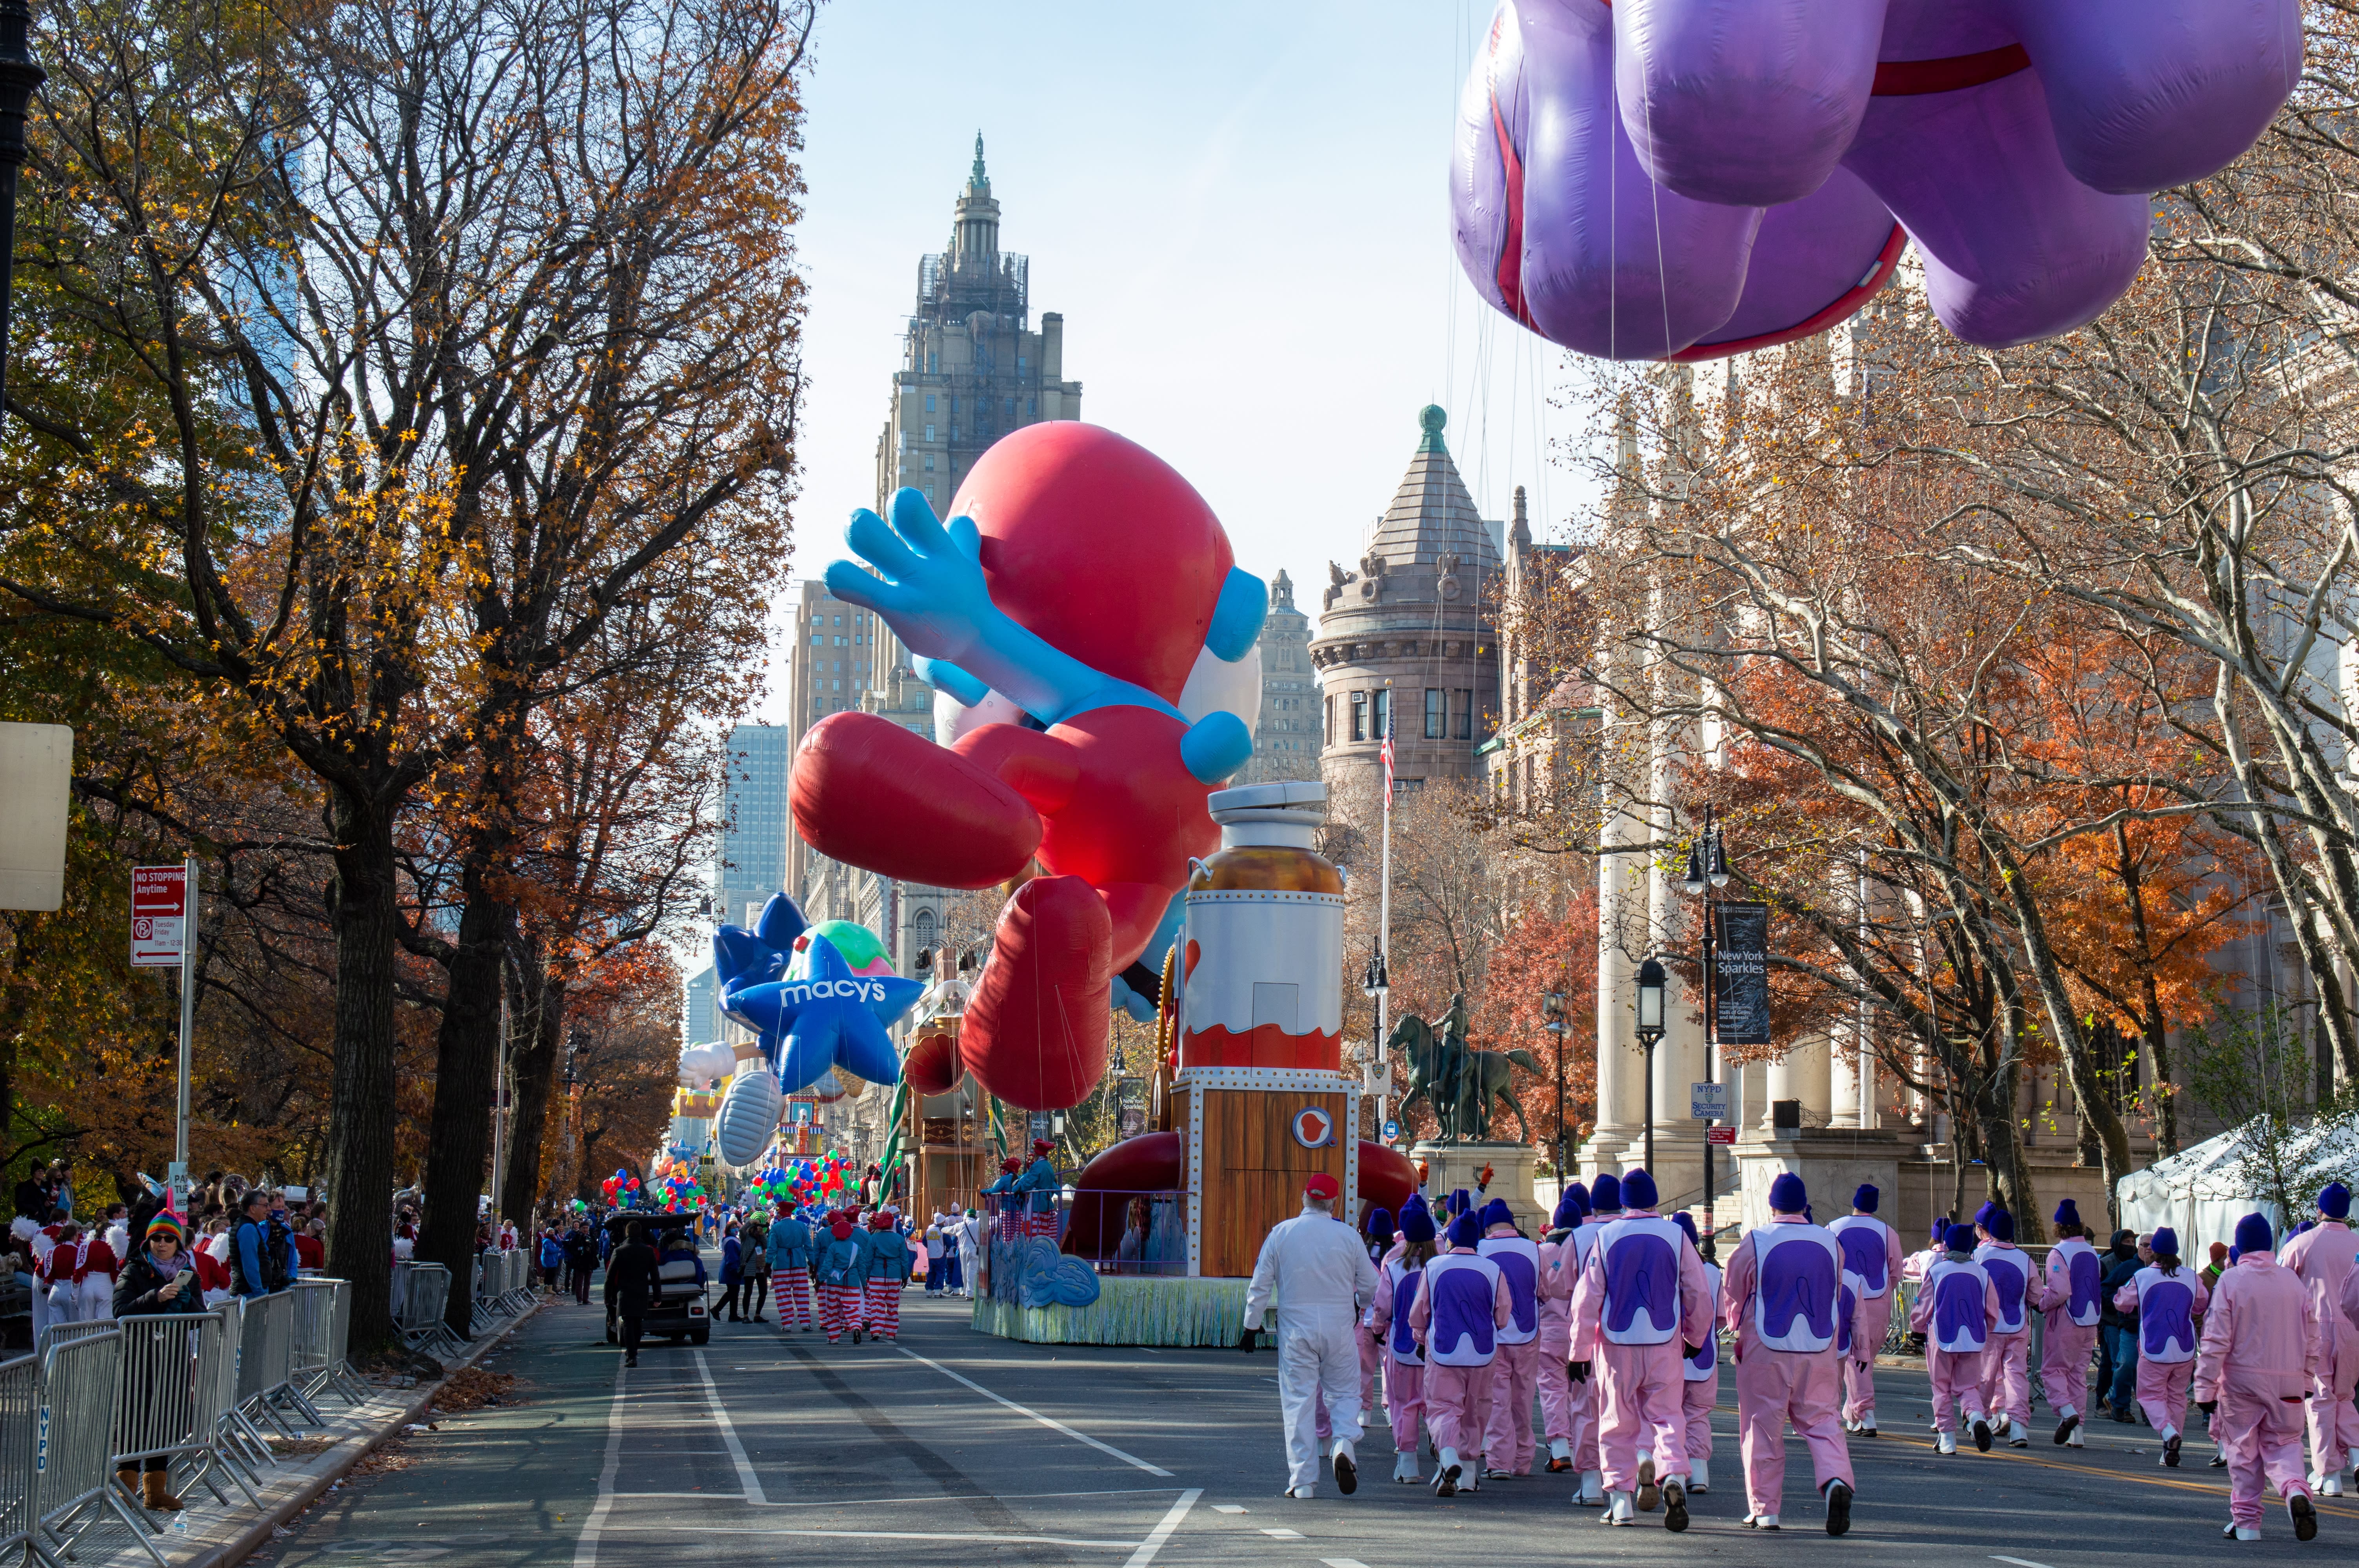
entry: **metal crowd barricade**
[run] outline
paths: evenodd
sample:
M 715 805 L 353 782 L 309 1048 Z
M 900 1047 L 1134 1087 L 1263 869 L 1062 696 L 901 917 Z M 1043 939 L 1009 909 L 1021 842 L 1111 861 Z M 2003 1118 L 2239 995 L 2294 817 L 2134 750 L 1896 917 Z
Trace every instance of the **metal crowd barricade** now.
M 292 1287 L 294 1323 L 289 1368 L 293 1390 L 309 1401 L 324 1391 L 332 1391 L 352 1407 L 366 1399 L 366 1390 L 345 1367 L 349 1347 L 351 1287 L 349 1281 L 315 1276 L 300 1280 Z
M 452 1281 L 448 1270 L 440 1264 L 412 1260 L 408 1265 L 408 1293 L 397 1311 L 396 1324 L 406 1344 L 414 1348 L 431 1347 L 448 1355 L 462 1351 L 464 1346 L 442 1322 Z
M 25 1563 L 36 1560 L 50 1568 L 61 1568 L 58 1560 L 48 1549 L 37 1530 L 35 1497 L 37 1441 L 38 1360 L 28 1355 L 0 1364 L 0 1563 Z
M 76 1540 L 109 1509 L 126 1525 L 161 1568 L 166 1562 L 114 1486 L 113 1441 L 121 1395 L 123 1335 L 112 1323 L 71 1326 L 104 1329 L 52 1341 L 38 1356 L 34 1526 L 70 1557 Z
M 61 1345 L 80 1338 L 99 1336 L 114 1330 L 115 1325 L 112 1318 L 103 1320 L 64 1322 L 52 1322 L 42 1330 L 36 1350 L 45 1349 L 53 1345 Z
M 280 1411 L 291 1404 L 313 1426 L 324 1425 L 323 1420 L 293 1386 L 292 1362 L 297 1303 L 290 1289 L 244 1300 L 237 1389 L 237 1409 L 269 1421 L 290 1439 L 297 1434 Z
M 215 1354 L 208 1364 L 202 1381 L 210 1393 L 216 1450 L 234 1479 L 250 1494 L 261 1484 L 264 1467 L 276 1467 L 277 1462 L 265 1437 L 240 1411 L 238 1395 L 245 1314 L 242 1302 L 234 1297 L 218 1305 L 212 1314 L 221 1327 L 215 1338 Z
M 234 1345 L 221 1314 L 202 1313 L 134 1316 L 120 1320 L 121 1382 L 114 1423 L 113 1468 L 135 1468 L 149 1457 L 185 1462 L 192 1468 L 182 1487 L 200 1481 L 226 1503 L 211 1473 L 222 1467 L 258 1508 L 261 1499 L 230 1460 L 234 1454 L 224 1446 L 223 1428 L 234 1360 Z

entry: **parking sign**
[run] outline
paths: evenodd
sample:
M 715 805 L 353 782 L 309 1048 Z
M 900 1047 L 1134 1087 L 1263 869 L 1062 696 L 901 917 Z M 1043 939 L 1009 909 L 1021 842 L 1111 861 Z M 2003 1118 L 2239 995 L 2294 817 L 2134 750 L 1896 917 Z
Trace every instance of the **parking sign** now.
M 183 865 L 134 867 L 132 875 L 130 963 L 135 967 L 179 967 L 182 961 L 182 938 L 187 914 L 187 876 Z

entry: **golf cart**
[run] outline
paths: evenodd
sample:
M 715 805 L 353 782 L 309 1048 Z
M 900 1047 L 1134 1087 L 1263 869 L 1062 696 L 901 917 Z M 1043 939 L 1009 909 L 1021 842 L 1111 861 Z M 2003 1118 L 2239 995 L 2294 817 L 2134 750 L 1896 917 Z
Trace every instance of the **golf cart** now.
M 693 1248 L 695 1217 L 691 1215 L 624 1210 L 613 1213 L 603 1221 L 613 1246 L 622 1245 L 629 1224 L 638 1223 L 645 1241 L 654 1246 L 661 1260 L 656 1293 L 643 1320 L 643 1337 L 649 1341 L 662 1336 L 700 1346 L 708 1344 L 712 1328 L 704 1285 L 699 1282 L 699 1268 L 690 1258 L 665 1258 L 667 1244 L 673 1236 L 685 1235 Z M 610 1304 L 605 1322 L 606 1343 L 620 1344 L 621 1324 Z

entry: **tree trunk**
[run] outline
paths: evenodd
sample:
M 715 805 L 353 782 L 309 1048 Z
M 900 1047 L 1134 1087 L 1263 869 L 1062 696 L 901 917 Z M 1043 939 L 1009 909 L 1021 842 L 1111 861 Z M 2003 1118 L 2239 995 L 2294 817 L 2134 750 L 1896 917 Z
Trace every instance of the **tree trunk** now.
M 484 1188 L 490 1141 L 491 1103 L 496 1087 L 503 970 L 511 906 L 487 890 L 486 865 L 477 857 L 462 874 L 465 898 L 450 968 L 438 1042 L 436 1083 L 425 1180 L 426 1209 L 418 1253 L 451 1271 L 445 1321 L 462 1340 L 470 1336 L 478 1198 Z
M 541 1157 L 551 1092 L 561 1056 L 560 1044 L 565 1033 L 567 992 L 562 979 L 544 973 L 539 979 L 538 1004 L 530 1011 L 530 1028 L 519 1031 L 512 1064 L 516 1086 L 516 1101 L 511 1160 L 505 1178 L 504 1206 L 512 1215 L 530 1215 L 543 1195 Z
M 351 1347 L 355 1354 L 391 1343 L 389 1217 L 394 1183 L 393 1123 L 396 1116 L 395 979 L 397 872 L 390 818 L 371 801 L 332 788 L 328 821 L 334 840 L 335 1033 L 329 1138 L 325 1163 L 331 1217 L 327 1263 L 330 1273 L 351 1281 L 353 1292 Z

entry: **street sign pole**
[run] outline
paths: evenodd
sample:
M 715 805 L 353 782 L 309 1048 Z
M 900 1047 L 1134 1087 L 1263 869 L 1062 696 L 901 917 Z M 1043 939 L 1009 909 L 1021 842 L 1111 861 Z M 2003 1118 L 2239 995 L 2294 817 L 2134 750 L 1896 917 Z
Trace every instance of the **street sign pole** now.
M 180 929 L 180 1004 L 177 1096 L 175 1163 L 168 1179 L 174 1184 L 175 1203 L 184 1201 L 190 1155 L 190 1071 L 195 999 L 197 929 L 200 908 L 198 866 L 192 856 L 183 860 L 183 913 Z

